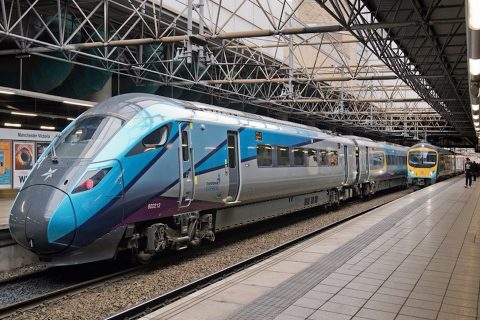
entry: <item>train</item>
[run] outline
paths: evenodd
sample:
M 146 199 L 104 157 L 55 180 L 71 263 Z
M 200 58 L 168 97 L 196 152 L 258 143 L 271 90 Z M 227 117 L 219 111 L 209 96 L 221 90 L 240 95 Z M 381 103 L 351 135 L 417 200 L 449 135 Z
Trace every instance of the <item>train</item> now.
M 182 101 L 148 94 L 131 93 L 117 96 L 100 103 L 83 113 L 62 131 L 39 158 L 16 197 L 9 216 L 10 233 L 15 241 L 37 255 L 41 261 L 51 265 L 72 265 L 116 258 L 119 252 L 128 251 L 142 263 L 147 263 L 158 253 L 168 249 L 177 250 L 198 246 L 203 241 L 214 241 L 216 233 L 236 227 L 317 206 L 335 206 L 349 198 L 369 196 L 381 190 L 407 186 L 407 147 L 354 136 L 338 136 L 313 127 L 195 102 Z
M 427 186 L 459 174 L 463 173 L 464 167 L 465 157 L 452 151 L 448 150 L 426 143 L 419 143 L 411 147 L 408 152 L 408 181 L 410 185 L 419 186 Z

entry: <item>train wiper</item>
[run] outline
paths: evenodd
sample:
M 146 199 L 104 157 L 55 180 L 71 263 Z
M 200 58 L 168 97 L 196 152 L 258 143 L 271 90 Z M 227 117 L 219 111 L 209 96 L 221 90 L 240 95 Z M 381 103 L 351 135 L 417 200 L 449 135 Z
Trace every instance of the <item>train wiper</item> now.
M 51 154 L 52 162 L 54 163 L 58 163 L 58 160 L 55 148 L 55 144 L 59 136 L 59 134 L 57 134 L 55 138 L 52 142 Z

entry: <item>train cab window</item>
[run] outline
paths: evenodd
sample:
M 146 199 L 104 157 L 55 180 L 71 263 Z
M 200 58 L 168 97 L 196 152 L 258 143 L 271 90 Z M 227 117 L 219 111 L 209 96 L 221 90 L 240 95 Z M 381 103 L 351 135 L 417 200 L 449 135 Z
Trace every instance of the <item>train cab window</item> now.
M 272 151 L 272 147 L 267 145 L 257 145 L 257 163 L 258 167 L 272 167 L 273 162 Z
M 307 165 L 311 167 L 316 167 L 319 165 L 318 160 L 317 151 L 313 149 L 308 149 L 307 152 Z
M 120 129 L 123 125 L 124 121 L 118 118 L 110 116 L 98 116 L 87 116 L 78 118 L 66 132 L 61 134 L 55 144 L 56 155 L 60 158 L 91 158 L 96 155 L 101 148 L 107 144 L 110 140 Z
M 288 166 L 290 165 L 289 154 L 289 149 L 288 147 L 278 146 L 276 150 L 278 167 L 279 166 Z
M 408 159 L 409 164 L 414 167 L 423 168 L 427 168 L 434 167 L 436 163 L 437 159 L 436 153 L 432 151 L 418 151 L 414 150 L 409 152 Z
M 294 166 L 305 166 L 305 154 L 303 149 L 299 148 L 294 148 L 293 150 L 293 154 Z
M 182 134 L 182 155 L 183 161 L 188 161 L 189 159 L 189 141 L 188 132 L 184 130 L 183 130 L 181 134 Z

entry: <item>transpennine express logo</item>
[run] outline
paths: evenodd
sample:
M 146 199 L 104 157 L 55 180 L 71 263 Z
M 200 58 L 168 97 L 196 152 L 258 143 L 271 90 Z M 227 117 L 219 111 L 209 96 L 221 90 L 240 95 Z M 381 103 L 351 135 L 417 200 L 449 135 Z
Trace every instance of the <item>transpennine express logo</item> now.
M 45 177 L 44 181 L 45 181 L 49 178 L 51 178 L 53 174 L 58 170 L 56 169 L 52 170 L 50 167 L 49 170 L 45 173 L 40 176 Z

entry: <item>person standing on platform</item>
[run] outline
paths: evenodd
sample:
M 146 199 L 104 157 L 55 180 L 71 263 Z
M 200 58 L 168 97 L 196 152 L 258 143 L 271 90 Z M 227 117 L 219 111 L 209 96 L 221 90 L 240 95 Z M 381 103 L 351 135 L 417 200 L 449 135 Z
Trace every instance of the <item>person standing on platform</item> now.
M 470 187 L 471 187 L 472 181 L 472 164 L 469 158 L 466 158 L 466 161 L 464 166 L 465 176 L 465 188 Z

